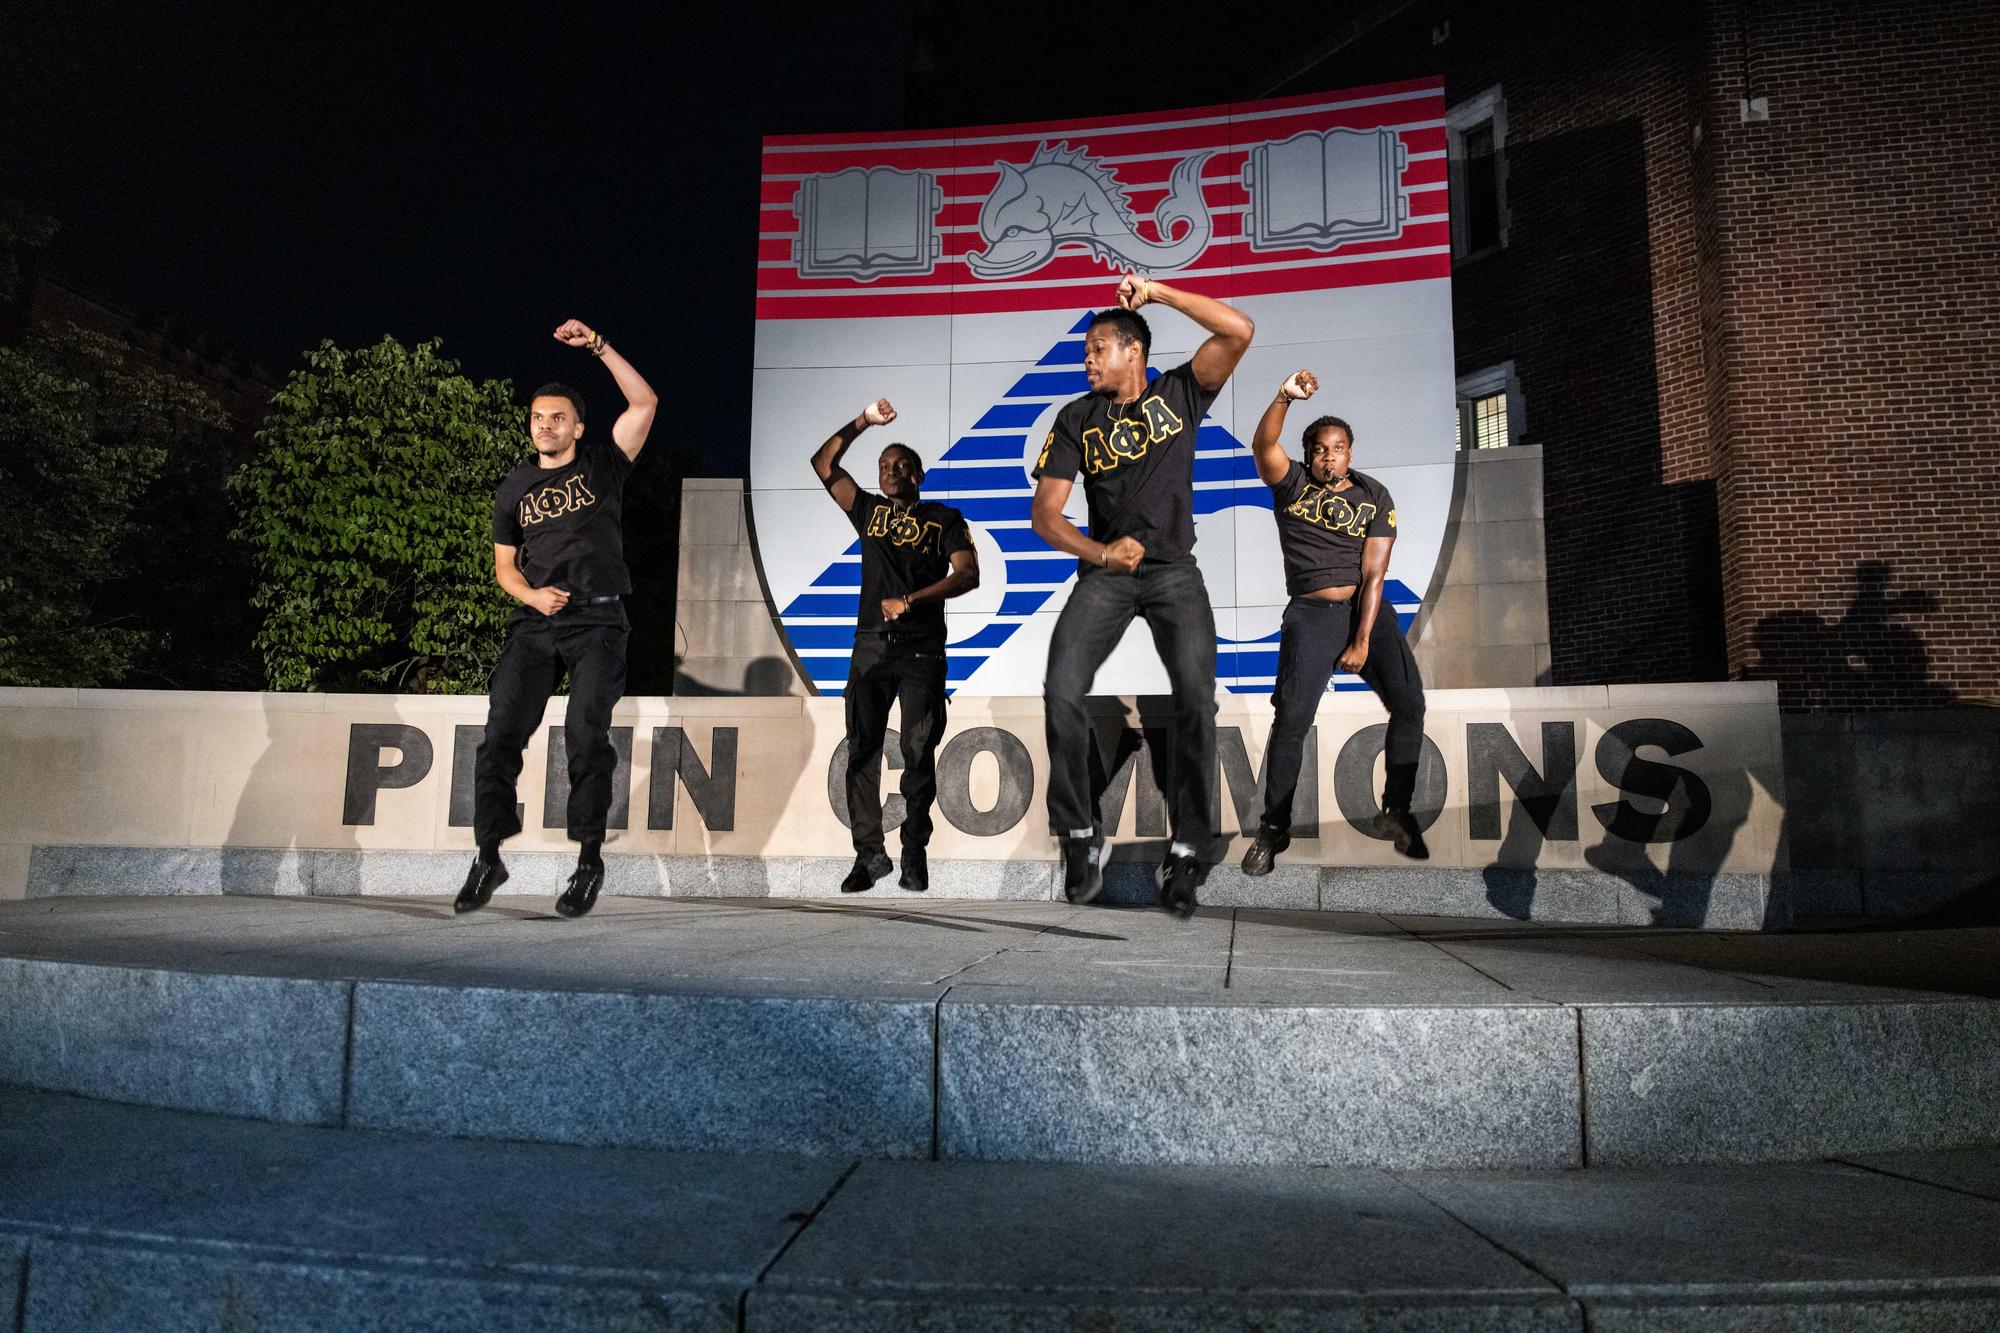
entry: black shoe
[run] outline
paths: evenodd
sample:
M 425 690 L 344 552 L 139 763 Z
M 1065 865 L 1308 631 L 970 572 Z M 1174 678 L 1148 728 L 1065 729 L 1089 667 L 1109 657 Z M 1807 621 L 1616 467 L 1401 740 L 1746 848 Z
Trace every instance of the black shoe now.
M 454 914 L 464 914 L 484 907 L 490 900 L 497 888 L 509 879 L 509 873 L 501 861 L 496 857 L 492 862 L 476 858 L 454 903 Z
M 1408 809 L 1385 808 L 1375 816 L 1371 824 L 1371 830 L 1375 836 L 1391 840 L 1397 852 L 1414 860 L 1428 860 L 1429 852 L 1415 818 Z
M 905 847 L 902 852 L 899 887 L 907 891 L 924 892 L 929 887 L 926 849 L 921 847 Z
M 885 877 L 894 869 L 894 865 L 884 851 L 878 851 L 864 856 L 858 853 L 853 867 L 840 885 L 841 893 L 856 893 L 866 891 L 874 886 L 875 882 Z
M 1102 832 L 1094 830 L 1088 837 L 1066 837 L 1062 839 L 1064 867 L 1064 894 L 1067 901 L 1079 904 L 1088 903 L 1099 894 L 1103 886 L 1104 873 L 1103 869 L 1104 839 Z
M 1246 852 L 1241 865 L 1242 872 L 1247 876 L 1260 877 L 1269 873 L 1273 867 L 1276 856 L 1289 847 L 1290 835 L 1285 831 L 1261 826 L 1254 840 Z
M 1206 880 L 1207 868 L 1192 856 L 1175 855 L 1170 857 L 1163 870 L 1159 904 L 1162 909 L 1184 920 L 1192 916 L 1197 906 L 1196 890 Z
M 567 918 L 576 918 L 587 914 L 594 905 L 605 878 L 605 867 L 600 863 L 593 865 L 579 865 L 570 878 L 567 887 L 557 900 L 555 907 L 558 914 Z

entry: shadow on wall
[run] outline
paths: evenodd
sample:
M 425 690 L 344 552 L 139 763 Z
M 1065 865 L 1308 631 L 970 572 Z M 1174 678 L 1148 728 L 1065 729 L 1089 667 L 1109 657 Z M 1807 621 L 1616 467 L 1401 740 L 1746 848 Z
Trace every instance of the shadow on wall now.
M 1914 622 L 1937 611 L 1937 598 L 1922 586 L 1899 586 L 1895 564 L 1879 559 L 1856 563 L 1846 609 L 1835 619 L 1800 609 L 1765 616 L 1752 631 L 1756 658 L 1743 675 L 1777 683 L 1784 710 L 1791 800 L 1784 823 L 1794 880 L 1809 903 L 1800 916 L 1898 918 L 1950 910 L 1993 914 L 2000 852 L 2000 804 L 1994 779 L 2000 772 L 2000 717 L 1985 709 L 1969 708 L 1930 674 L 1930 654 Z
M 275 709 L 275 701 L 285 696 L 262 694 L 261 711 L 265 734 L 264 748 L 252 764 L 219 855 L 219 891 L 224 895 L 267 896 L 358 892 L 359 855 L 348 812 L 344 812 L 340 833 L 302 841 L 295 827 L 297 812 L 284 806 L 277 794 L 285 790 L 285 771 L 296 761 L 277 735 L 280 726 L 311 726 L 315 714 Z M 409 766 L 415 772 L 420 757 L 399 753 L 396 767 Z M 367 785 L 371 821 L 372 803 L 378 784 Z M 428 767 L 428 754 L 420 762 Z
M 1537 865 L 1548 837 L 1578 839 L 1580 818 L 1594 821 L 1608 838 L 1583 850 L 1590 869 L 1618 878 L 1648 903 L 1651 925 L 1694 928 L 1709 923 L 1719 882 L 1740 829 L 1747 823 L 1758 790 L 1780 792 L 1777 775 L 1752 766 L 1704 767 L 1700 775 L 1647 757 L 1642 751 L 1659 751 L 1670 758 L 1701 746 L 1699 738 L 1680 725 L 1663 719 L 1632 719 L 1610 730 L 1592 757 L 1602 775 L 1619 786 L 1619 798 L 1579 811 L 1573 752 L 1568 783 L 1523 784 L 1512 803 L 1506 833 L 1492 863 L 1482 870 L 1488 903 L 1507 917 L 1529 921 L 1542 878 Z M 1787 859 L 1782 839 L 1764 880 L 1757 927 L 1780 929 L 1790 923 L 1790 901 L 1770 877 Z M 1724 921 L 1749 926 L 1738 903 L 1722 908 Z M 1666 847 L 1665 868 L 1657 865 L 1655 848 Z M 1545 763 L 1551 738 L 1544 732 Z
M 1851 711 L 1869 708 L 1919 709 L 1941 707 L 1954 702 L 1953 691 L 1930 678 L 1928 654 L 1920 637 L 1907 625 L 1907 619 L 1936 611 L 1936 597 L 1926 589 L 1910 588 L 1892 591 L 1893 564 L 1871 559 L 1855 566 L 1855 589 L 1845 613 L 1834 623 L 1806 610 L 1780 611 L 1760 620 L 1752 637 L 1758 660 L 1744 671 L 1745 679 L 1777 681 L 1782 708 L 1807 711 Z
M 745 669 L 740 690 L 711 684 L 687 673 L 683 668 L 684 658 L 676 654 L 673 678 L 673 696 L 680 697 L 780 697 L 795 694 L 799 679 L 797 672 L 788 660 L 772 656 L 759 657 L 751 661 Z

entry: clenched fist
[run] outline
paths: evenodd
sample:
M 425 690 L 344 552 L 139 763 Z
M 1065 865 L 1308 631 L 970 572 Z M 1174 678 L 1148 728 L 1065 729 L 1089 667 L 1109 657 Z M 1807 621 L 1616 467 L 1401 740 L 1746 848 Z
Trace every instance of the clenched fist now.
M 897 413 L 887 398 L 880 398 L 866 405 L 860 414 L 860 420 L 870 427 L 878 427 L 886 425 L 897 419 Z
M 1301 369 L 1288 378 L 1280 385 L 1280 394 L 1293 401 L 1301 401 L 1310 398 L 1318 391 L 1319 385 L 1317 378 L 1309 371 Z
M 1127 535 L 1109 543 L 1105 548 L 1104 568 L 1123 574 L 1130 574 L 1136 571 L 1145 554 L 1145 546 L 1136 538 Z
M 546 587 L 531 590 L 524 600 L 526 604 L 538 611 L 545 616 L 552 616 L 565 607 L 570 597 L 569 591 L 554 587 Z
M 556 340 L 573 347 L 585 347 L 595 338 L 594 331 L 579 320 L 571 319 L 566 321 L 555 330 L 553 335 Z
M 1128 272 L 1121 279 L 1117 292 L 1117 303 L 1120 307 L 1129 311 L 1136 311 L 1149 302 L 1150 296 L 1150 282 L 1135 273 Z

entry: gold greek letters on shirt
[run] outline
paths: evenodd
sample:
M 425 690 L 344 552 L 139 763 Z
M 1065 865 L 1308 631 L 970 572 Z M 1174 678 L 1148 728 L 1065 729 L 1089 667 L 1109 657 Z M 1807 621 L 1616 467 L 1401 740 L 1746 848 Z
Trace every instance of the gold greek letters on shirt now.
M 887 538 L 895 546 L 914 546 L 922 553 L 937 554 L 940 548 L 941 526 L 937 521 L 920 521 L 912 514 L 897 515 L 889 505 L 878 505 L 871 512 L 866 530 L 867 536 Z
M 1083 432 L 1085 471 L 1094 475 L 1114 470 L 1126 462 L 1145 458 L 1151 445 L 1162 443 L 1180 433 L 1185 424 L 1157 394 L 1140 403 L 1138 418 L 1116 418 L 1108 436 L 1102 428 L 1092 427 Z
M 1285 510 L 1286 514 L 1331 531 L 1355 537 L 1364 537 L 1370 521 L 1379 508 L 1375 503 L 1352 504 L 1341 495 L 1316 485 L 1308 485 L 1297 500 Z
M 581 474 L 571 476 L 562 485 L 551 485 L 524 494 L 519 505 L 519 522 L 524 526 L 531 526 L 595 504 L 597 498 L 584 484 Z

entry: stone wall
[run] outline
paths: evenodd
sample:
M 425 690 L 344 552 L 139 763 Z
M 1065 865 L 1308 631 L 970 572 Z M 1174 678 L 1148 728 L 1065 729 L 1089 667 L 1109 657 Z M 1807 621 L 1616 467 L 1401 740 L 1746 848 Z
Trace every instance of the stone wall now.
M 1448 689 L 1550 684 L 1551 665 L 1543 519 L 1542 449 L 1524 445 L 1501 449 L 1467 450 L 1459 454 L 1456 513 L 1445 537 L 1443 558 L 1426 606 L 1412 628 L 1412 645 L 1428 687 Z
M 1431 860 L 1412 864 L 1370 831 L 1381 780 L 1382 708 L 1367 692 L 1329 695 L 1321 706 L 1295 811 L 1294 842 L 1277 871 L 1259 880 L 1212 878 L 1205 902 L 1751 927 L 1787 920 L 1780 835 L 1786 802 L 1775 692 L 1768 684 L 1431 691 L 1415 810 L 1427 829 Z M 0 690 L 0 767 L 11 779 L 0 813 L 0 895 L 187 892 L 267 895 L 450 892 L 471 854 L 471 764 L 486 712 L 484 699 L 439 697 Z M 844 711 L 837 698 L 624 699 L 614 713 L 613 741 L 621 757 L 611 812 L 612 893 L 762 895 L 828 893 L 852 854 L 844 803 Z M 1056 848 L 1044 818 L 1048 765 L 1039 699 L 956 698 L 939 754 L 938 825 L 931 849 L 938 896 L 1051 897 Z M 1173 787 L 1165 700 L 1095 699 L 1101 817 L 1114 833 L 1126 900 L 1146 900 L 1170 832 L 1164 793 Z M 1264 698 L 1218 699 L 1217 824 L 1233 866 L 1261 812 L 1261 765 L 1271 714 Z M 528 748 L 520 791 L 527 830 L 508 847 L 526 868 L 567 858 L 561 698 Z M 900 797 L 889 796 L 885 824 L 900 824 Z M 894 793 L 895 742 L 889 745 L 885 788 Z
M 689 478 L 683 481 L 674 691 L 676 697 L 805 695 L 807 691 L 772 618 L 751 540 L 744 481 L 730 478 Z
M 1923 912 L 1954 900 L 1990 922 L 2000 910 L 2000 709 L 1956 709 L 1904 713 L 1784 715 L 1784 746 L 1789 798 L 1785 834 L 1798 904 L 1804 916 L 1899 916 Z

